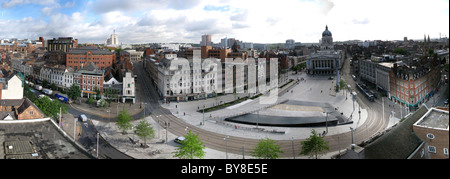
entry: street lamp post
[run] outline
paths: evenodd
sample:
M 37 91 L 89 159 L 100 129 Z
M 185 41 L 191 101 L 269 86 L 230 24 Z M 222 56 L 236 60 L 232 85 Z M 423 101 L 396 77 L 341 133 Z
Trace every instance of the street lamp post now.
M 74 143 L 76 140 L 76 131 L 77 121 L 76 123 L 77 118 L 74 118 L 74 130 L 72 131 L 74 131 L 73 135 L 74 133 L 73 137 L 74 135 Z
M 332 112 L 324 112 L 322 113 L 326 113 L 326 135 L 328 132 L 328 114 Z
M 170 124 L 170 122 L 165 122 L 166 126 L 166 140 L 165 142 L 167 145 L 168 141 L 168 128 Z
M 163 116 L 162 115 L 158 115 L 156 116 L 158 119 L 158 139 L 160 139 L 160 122 L 159 117 Z
M 147 116 L 145 115 L 146 113 L 146 104 L 148 103 L 143 103 L 144 105 L 144 118 Z
M 203 105 L 202 114 L 203 112 L 203 124 L 201 125 L 205 125 L 205 115 L 204 117 L 205 114 L 204 113 L 205 105 Z
M 355 130 L 351 127 L 350 126 L 351 134 L 351 141 L 352 139 L 351 144 L 354 144 L 353 131 Z
M 97 143 L 96 156 L 98 160 L 98 158 L 99 144 L 99 134 L 97 131 Z

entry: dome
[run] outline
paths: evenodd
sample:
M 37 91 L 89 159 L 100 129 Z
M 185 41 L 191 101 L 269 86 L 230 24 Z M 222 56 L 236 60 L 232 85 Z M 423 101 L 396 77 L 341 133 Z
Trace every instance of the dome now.
M 327 26 L 326 25 L 326 29 L 322 34 L 323 38 L 325 36 L 332 36 L 332 33 L 329 31 Z

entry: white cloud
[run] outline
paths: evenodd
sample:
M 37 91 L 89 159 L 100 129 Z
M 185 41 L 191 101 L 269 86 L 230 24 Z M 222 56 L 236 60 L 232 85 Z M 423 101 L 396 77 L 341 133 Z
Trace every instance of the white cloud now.
M 28 4 L 32 4 L 47 5 L 57 3 L 55 0 L 8 0 L 10 1 L 3 2 L 2 5 L 3 8 L 9 8 L 20 5 Z
M 394 1 L 382 0 L 373 1 L 365 0 L 307 0 L 303 1 L 293 0 L 274 1 L 270 0 L 200 0 L 178 1 L 155 0 L 151 1 L 137 0 L 104 0 L 90 1 L 83 6 L 74 1 L 69 1 L 60 5 L 58 0 L 10 0 L 2 3 L 2 7 L 11 7 L 33 3 L 46 5 L 39 10 L 48 21 L 43 18 L 35 17 L 26 26 L 22 21 L 31 19 L 9 20 L 1 20 L 0 24 L 12 24 L 15 28 L 4 28 L 0 29 L 2 36 L 8 35 L 20 36 L 34 34 L 51 37 L 66 36 L 73 36 L 83 42 L 101 43 L 116 29 L 121 42 L 128 43 L 163 42 L 187 42 L 198 43 L 202 34 L 212 34 L 214 43 L 227 36 L 250 42 L 261 43 L 282 43 L 287 39 L 293 39 L 299 42 L 318 42 L 324 29 L 328 25 L 335 41 L 358 39 L 363 40 L 372 40 L 401 39 L 405 36 L 411 39 L 422 38 L 424 34 L 429 34 L 432 38 L 441 32 L 445 34 L 449 29 L 448 0 L 431 0 L 427 1 L 413 0 L 398 0 Z M 61 13 L 66 8 L 81 7 L 85 7 L 82 11 L 65 15 Z

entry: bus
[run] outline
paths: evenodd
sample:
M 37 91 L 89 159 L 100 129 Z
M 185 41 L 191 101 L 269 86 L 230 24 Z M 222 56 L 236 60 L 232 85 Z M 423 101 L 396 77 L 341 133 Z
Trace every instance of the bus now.
M 72 102 L 67 95 L 61 94 L 56 93 L 55 95 L 55 99 L 56 98 L 61 101 L 67 103 L 71 103 Z
M 361 91 L 364 96 L 371 102 L 374 102 L 374 95 L 371 93 L 366 91 L 360 84 L 356 83 L 357 88 Z

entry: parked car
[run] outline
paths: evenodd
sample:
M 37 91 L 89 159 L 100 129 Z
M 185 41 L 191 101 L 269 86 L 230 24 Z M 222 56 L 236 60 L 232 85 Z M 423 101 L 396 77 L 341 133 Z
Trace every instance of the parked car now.
M 36 84 L 35 89 L 39 91 L 42 90 L 42 86 L 38 85 L 37 86 Z
M 42 92 L 47 95 L 52 95 L 53 91 L 49 89 L 44 88 L 43 90 L 42 88 Z
M 174 140 L 176 143 L 182 144 L 182 141 L 186 140 L 184 139 L 186 138 L 182 136 L 177 138 Z

